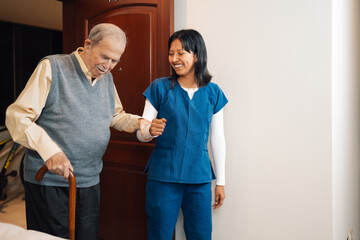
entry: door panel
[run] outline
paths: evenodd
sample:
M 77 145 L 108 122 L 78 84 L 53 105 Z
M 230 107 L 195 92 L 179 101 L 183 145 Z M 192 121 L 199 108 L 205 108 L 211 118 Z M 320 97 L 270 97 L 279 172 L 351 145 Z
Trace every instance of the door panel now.
M 115 24 L 124 30 L 128 39 L 126 49 L 119 63 L 112 71 L 114 82 L 125 111 L 134 114 L 141 115 L 145 101 L 142 93 L 154 79 L 171 74 L 167 53 L 167 41 L 173 30 L 173 0 L 120 0 L 116 1 L 102 0 L 93 0 L 91 2 L 84 0 L 73 1 L 63 0 L 64 30 L 64 52 L 70 52 L 82 45 L 91 27 L 101 22 L 107 22 Z M 101 191 L 100 222 L 99 239 L 121 239 L 142 240 L 147 239 L 145 205 L 145 195 L 146 177 L 142 174 L 155 142 L 142 143 L 137 140 L 135 135 L 111 129 L 112 136 L 106 152 L 103 158 L 104 166 L 100 177 Z M 71 20 L 75 19 L 75 23 Z
M 142 93 L 156 76 L 156 69 L 157 63 L 155 57 L 150 55 L 151 51 L 156 51 L 155 44 L 156 40 L 155 36 L 157 31 L 156 25 L 152 26 L 156 21 L 156 9 L 151 7 L 130 7 L 125 9 L 113 10 L 88 20 L 88 26 L 93 26 L 101 22 L 109 22 L 115 24 L 126 32 L 128 41 L 124 54 L 122 55 L 120 63 L 116 66 L 112 72 L 117 90 L 124 108 L 128 112 L 141 115 L 143 110 L 144 100 Z

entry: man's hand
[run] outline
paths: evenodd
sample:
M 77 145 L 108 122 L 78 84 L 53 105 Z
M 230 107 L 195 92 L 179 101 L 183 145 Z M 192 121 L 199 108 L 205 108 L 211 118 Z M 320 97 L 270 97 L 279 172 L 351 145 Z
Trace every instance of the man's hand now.
M 216 209 L 222 206 L 224 199 L 225 199 L 224 186 L 217 185 L 215 188 L 215 204 L 213 204 L 213 209 Z
M 146 126 L 151 124 L 151 122 L 143 118 L 139 118 L 138 121 L 141 134 L 144 138 L 146 138 L 145 129 Z
M 160 119 L 153 119 L 151 123 L 150 130 L 150 134 L 153 136 L 157 136 L 162 135 L 162 134 L 164 130 L 166 125 L 166 121 L 168 121 L 164 118 Z
M 63 152 L 60 152 L 54 155 L 46 161 L 46 165 L 49 171 L 53 173 L 64 177 L 64 179 L 68 179 L 69 177 L 69 172 L 70 170 L 73 171 L 73 168 L 70 162 L 66 156 Z

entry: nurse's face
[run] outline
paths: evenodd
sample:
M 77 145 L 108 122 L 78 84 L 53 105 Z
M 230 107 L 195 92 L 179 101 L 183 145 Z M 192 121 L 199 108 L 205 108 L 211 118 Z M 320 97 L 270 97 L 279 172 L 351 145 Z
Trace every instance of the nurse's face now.
M 179 39 L 175 39 L 171 44 L 170 46 L 169 53 L 169 62 L 172 67 L 179 76 L 180 77 L 195 77 L 195 64 L 197 60 L 197 59 L 196 55 L 192 52 L 187 52 L 183 47 Z

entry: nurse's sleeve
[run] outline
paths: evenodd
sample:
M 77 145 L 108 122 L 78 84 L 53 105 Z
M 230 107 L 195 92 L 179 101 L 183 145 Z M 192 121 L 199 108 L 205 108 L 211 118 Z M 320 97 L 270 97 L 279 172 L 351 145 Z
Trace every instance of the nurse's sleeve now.
M 157 117 L 158 113 L 156 109 L 153 106 L 148 99 L 146 99 L 143 113 L 142 117 L 150 122 Z M 148 142 L 150 141 L 155 137 L 150 134 L 150 128 L 151 124 L 150 124 L 145 127 L 145 139 L 142 135 L 140 130 L 137 130 L 137 137 L 139 141 L 144 142 Z
M 224 131 L 223 122 L 223 109 L 222 109 L 213 115 L 210 126 L 211 133 L 210 138 L 210 143 L 213 155 L 216 179 L 216 185 L 225 185 L 225 163 L 226 151 Z

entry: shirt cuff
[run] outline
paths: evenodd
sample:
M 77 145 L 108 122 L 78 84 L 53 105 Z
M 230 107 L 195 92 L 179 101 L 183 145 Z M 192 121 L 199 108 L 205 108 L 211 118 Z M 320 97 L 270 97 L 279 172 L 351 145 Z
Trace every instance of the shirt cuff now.
M 225 186 L 225 182 L 217 181 L 216 180 L 216 185 L 219 186 Z
M 146 126 L 145 129 L 145 138 L 147 139 L 151 139 L 155 137 L 156 136 L 152 136 L 150 133 L 150 130 L 151 124 L 150 124 Z
M 225 177 L 223 176 L 216 176 L 216 185 L 223 186 L 225 185 Z
M 138 119 L 142 117 L 138 116 L 139 115 L 131 115 L 130 118 L 130 126 L 126 129 L 124 130 L 127 132 L 135 132 L 138 128 L 139 130 L 139 123 Z
M 52 142 L 45 145 L 40 145 L 38 150 L 37 151 L 43 160 L 46 161 L 57 153 L 62 152 L 62 150 L 54 143 Z

